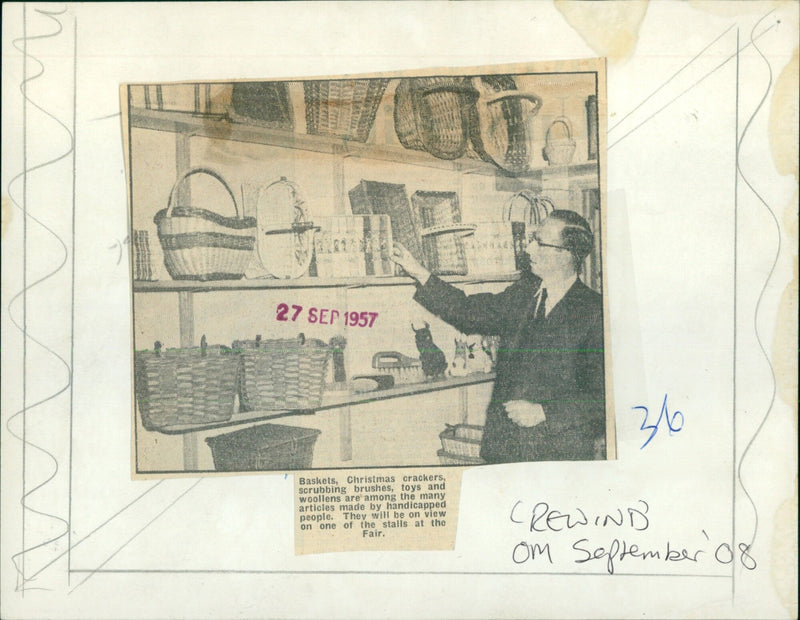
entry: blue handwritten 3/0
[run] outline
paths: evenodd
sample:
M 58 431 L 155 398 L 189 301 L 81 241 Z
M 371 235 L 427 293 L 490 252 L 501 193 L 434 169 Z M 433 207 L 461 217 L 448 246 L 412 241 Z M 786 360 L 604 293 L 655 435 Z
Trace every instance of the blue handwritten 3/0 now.
M 654 424 L 648 424 L 649 410 L 647 406 L 636 406 L 631 409 L 636 410 L 642 410 L 644 414 L 640 430 L 645 431 L 650 431 L 650 435 L 640 448 L 641 449 L 645 448 L 656 435 L 663 421 L 667 427 L 670 436 L 682 430 L 685 421 L 684 414 L 680 411 L 675 411 L 670 415 L 667 404 L 668 396 L 669 395 L 665 394 L 659 416 Z

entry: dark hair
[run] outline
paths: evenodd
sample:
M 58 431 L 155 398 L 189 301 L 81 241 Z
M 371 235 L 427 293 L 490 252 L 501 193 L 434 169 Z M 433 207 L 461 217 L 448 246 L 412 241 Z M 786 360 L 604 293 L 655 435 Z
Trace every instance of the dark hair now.
M 584 260 L 592 251 L 594 244 L 593 235 L 590 227 L 587 221 L 580 215 L 574 211 L 566 210 L 554 210 L 548 215 L 548 219 L 552 218 L 563 223 L 563 227 L 561 231 L 561 244 L 572 253 L 574 268 L 579 273 Z

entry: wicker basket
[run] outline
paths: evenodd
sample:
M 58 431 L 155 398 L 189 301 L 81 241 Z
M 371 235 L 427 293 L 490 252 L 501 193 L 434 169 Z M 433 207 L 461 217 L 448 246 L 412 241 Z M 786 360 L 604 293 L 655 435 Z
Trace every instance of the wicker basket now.
M 464 156 L 469 145 L 469 111 L 477 99 L 477 93 L 465 77 L 426 77 L 420 78 L 402 79 L 398 85 L 395 94 L 394 120 L 397 136 L 403 146 L 410 149 L 423 150 L 440 159 L 452 160 Z
M 204 335 L 200 347 L 162 350 L 161 343 L 157 342 L 153 351 L 135 351 L 134 356 L 134 370 L 135 394 L 144 427 L 149 430 L 157 430 L 168 426 L 182 424 L 201 424 L 226 421 L 233 415 L 237 376 L 240 360 L 229 348 L 220 346 L 207 347 Z
M 463 424 L 456 425 L 447 425 L 447 428 L 440 435 L 443 449 L 446 453 L 460 457 L 476 458 L 480 458 L 480 449 L 483 432 L 483 426 Z
M 272 424 L 265 424 L 205 439 L 211 450 L 216 471 L 257 471 L 306 469 L 312 466 L 314 444 L 321 431 L 314 429 Z
M 475 105 L 470 108 L 470 139 L 475 150 L 482 159 L 514 175 L 526 173 L 530 170 L 530 159 L 529 146 L 531 142 L 527 120 L 537 114 L 542 104 L 541 98 L 534 94 L 518 91 L 513 77 L 506 75 L 474 77 L 473 83 L 481 94 Z
M 232 88 L 231 104 L 227 114 L 232 120 L 285 131 L 292 131 L 294 127 L 294 115 L 287 82 L 235 82 Z
M 350 140 L 366 142 L 374 123 L 377 111 L 388 83 L 388 79 L 348 79 L 346 80 L 320 80 L 304 82 L 304 92 L 307 130 L 308 134 L 335 136 Z
M 467 275 L 467 266 L 462 233 L 450 233 L 426 235 L 422 236 L 422 243 L 426 266 L 432 273 L 439 275 Z M 424 229 L 446 228 L 461 222 L 461 212 L 456 192 L 428 191 L 415 191 L 411 197 L 416 219 Z
M 566 117 L 557 117 L 548 128 L 546 134 L 546 144 L 543 150 L 543 156 L 549 165 L 566 165 L 570 163 L 574 154 L 576 147 L 576 143 L 572 136 L 572 130 L 569 121 Z M 561 136 L 556 138 L 553 129 L 560 128 Z
M 330 345 L 316 339 L 307 339 L 302 334 L 296 339 L 284 339 L 262 340 L 260 336 L 253 340 L 234 341 L 233 345 L 234 351 L 240 354 L 242 359 L 239 387 L 240 407 L 241 411 L 264 410 L 305 410 L 318 408 L 321 401 L 327 364 L 331 351 Z
M 478 465 L 485 464 L 484 460 L 480 458 L 476 458 L 452 454 L 441 448 L 437 453 L 439 460 L 442 465 Z
M 165 265 L 171 277 L 177 280 L 216 280 L 241 278 L 253 255 L 256 231 L 256 220 L 251 217 L 240 217 L 237 204 L 232 191 L 222 177 L 212 170 L 201 168 L 191 168 L 178 178 L 170 194 L 167 209 L 159 211 L 154 219 L 158 229 L 158 235 L 164 254 Z M 237 217 L 225 217 L 208 210 L 174 205 L 177 188 L 190 176 L 201 173 L 211 176 L 223 185 L 232 199 Z

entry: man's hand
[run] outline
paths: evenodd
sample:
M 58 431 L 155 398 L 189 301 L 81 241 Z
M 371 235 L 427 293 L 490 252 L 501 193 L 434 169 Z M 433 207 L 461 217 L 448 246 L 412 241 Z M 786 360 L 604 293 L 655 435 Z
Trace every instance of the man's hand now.
M 542 405 L 522 400 L 514 400 L 503 403 L 509 417 L 513 422 L 522 427 L 533 427 L 545 421 L 545 414 Z
M 416 260 L 412 254 L 400 244 L 394 241 L 393 246 L 392 259 L 405 270 L 407 274 L 419 282 L 424 285 L 430 276 L 430 272 Z

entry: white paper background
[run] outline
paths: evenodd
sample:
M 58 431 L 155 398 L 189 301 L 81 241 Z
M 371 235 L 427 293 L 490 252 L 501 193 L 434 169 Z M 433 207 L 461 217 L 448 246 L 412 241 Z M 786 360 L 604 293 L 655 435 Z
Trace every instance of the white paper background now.
M 783 211 L 796 197 L 796 178 L 777 174 L 766 134 L 771 98 L 751 123 L 741 147 L 739 167 L 781 222 L 782 252 L 755 317 L 756 304 L 775 255 L 778 235 L 768 208 L 735 175 L 737 104 L 736 36 L 746 46 L 755 23 L 773 8 L 772 3 L 721 5 L 654 2 L 648 7 L 632 57 L 608 65 L 608 251 L 607 268 L 619 461 L 604 463 L 529 464 L 475 469 L 464 474 L 457 545 L 454 552 L 382 552 L 293 557 L 291 478 L 264 476 L 202 480 L 130 481 L 130 303 L 127 265 L 116 246 L 128 232 L 118 93 L 121 82 L 287 77 L 577 58 L 597 55 L 549 2 L 524 3 L 186 4 L 71 5 L 51 20 L 36 10 L 61 12 L 65 5 L 28 5 L 27 36 L 65 29 L 52 39 L 28 39 L 28 53 L 43 60 L 46 73 L 28 84 L 28 97 L 67 126 L 63 128 L 20 97 L 24 57 L 11 43 L 23 34 L 23 6 L 3 5 L 3 192 L 2 611 L 2 617 L 742 617 L 784 617 L 797 612 L 782 602 L 782 593 L 796 581 L 796 494 L 786 533 L 774 518 L 795 488 L 796 412 L 773 393 L 772 373 L 756 340 L 755 326 L 771 356 L 778 303 L 796 260 L 796 209 L 787 229 Z M 635 505 L 640 498 L 650 503 L 650 527 L 645 533 L 593 530 L 538 538 L 508 519 L 515 501 L 599 514 Z M 600 547 L 624 536 L 646 548 L 675 546 L 707 550 L 697 564 L 623 560 L 610 577 L 603 561 L 576 565 L 571 543 L 584 536 Z M 796 46 L 798 4 L 786 3 L 764 19 L 756 33 L 776 23 L 758 42 L 771 67 L 773 84 Z M 767 67 L 752 45 L 740 53 L 738 123 L 740 137 L 769 84 Z M 685 415 L 685 429 L 672 436 L 662 430 L 644 450 L 639 404 L 658 412 L 665 394 Z M 753 555 L 759 566 L 753 571 L 713 561 L 714 549 L 722 542 L 751 542 L 758 515 Z M 553 543 L 553 564 L 512 562 L 511 551 L 522 540 Z M 758 512 L 749 503 L 735 470 L 769 409 L 769 415 L 741 466 L 741 479 Z M 76 164 L 73 230 L 72 157 L 73 102 Z M 717 43 L 670 81 L 672 75 L 718 37 Z M 20 442 L 24 399 L 26 439 L 53 456 Z M 29 333 L 27 348 L 10 318 L 23 325 Z M 64 153 L 66 158 L 40 171 L 32 168 Z M 20 509 L 24 470 L 28 510 Z M 63 267 L 41 285 L 31 286 L 64 262 Z M 27 75 L 38 73 L 38 64 L 28 58 Z M 31 217 L 5 201 L 9 194 Z M 72 63 L 77 28 L 77 66 Z M 28 166 L 27 182 L 16 178 Z

